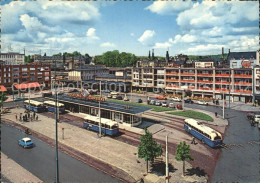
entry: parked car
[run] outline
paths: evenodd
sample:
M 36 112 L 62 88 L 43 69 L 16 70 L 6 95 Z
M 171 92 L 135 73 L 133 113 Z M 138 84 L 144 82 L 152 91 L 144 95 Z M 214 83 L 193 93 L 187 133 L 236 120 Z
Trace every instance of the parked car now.
M 190 99 L 185 99 L 184 102 L 187 103 L 193 104 L 194 102 Z
M 110 94 L 108 94 L 107 98 L 112 98 L 112 95 Z
M 18 97 L 13 100 L 15 101 L 22 101 L 26 99 Z
M 152 100 L 148 103 L 151 105 L 155 105 L 155 100 Z
M 156 96 L 156 99 L 161 100 L 167 100 L 167 98 L 163 96 Z
M 171 108 L 175 108 L 175 107 L 174 103 L 169 103 L 169 107 Z
M 142 103 L 142 99 L 137 99 L 137 103 Z
M 209 103 L 204 100 L 199 100 L 198 99 L 197 104 L 204 105 L 209 105 L 207 104 Z
M 184 109 L 183 108 L 181 104 L 177 104 L 176 108 L 180 110 Z
M 254 117 L 254 122 L 256 123 L 260 123 L 260 115 L 258 114 L 257 113 Z
M 250 120 L 254 119 L 255 115 L 255 113 L 248 112 L 247 114 L 247 118 Z
M 120 95 L 119 95 L 115 98 L 118 100 L 123 100 L 123 97 Z
M 168 107 L 168 106 L 167 102 L 162 102 L 162 107 Z
M 107 89 L 103 91 L 105 92 L 103 93 L 110 93 L 111 91 Z
M 125 101 L 129 101 L 128 96 L 127 98 L 126 94 L 123 100 Z
M 26 138 L 21 138 L 23 139 L 18 140 L 18 144 L 24 148 L 28 148 L 33 147 L 33 143 L 31 139 L 28 137 L 24 137 Z
M 156 101 L 155 104 L 157 106 L 161 106 L 161 102 L 160 101 Z
M 112 95 L 112 99 L 117 99 L 117 95 Z
M 182 101 L 179 97 L 175 97 L 171 99 L 176 102 L 181 102 Z

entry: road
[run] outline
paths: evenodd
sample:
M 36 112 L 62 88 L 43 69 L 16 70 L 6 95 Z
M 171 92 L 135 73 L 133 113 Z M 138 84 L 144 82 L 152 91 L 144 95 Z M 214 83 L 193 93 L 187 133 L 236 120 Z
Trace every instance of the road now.
M 1 148 L 2 152 L 26 169 L 39 178 L 45 182 L 55 182 L 55 149 L 51 147 L 47 144 L 33 137 L 31 137 L 37 147 L 30 149 L 24 149 L 18 145 L 18 139 L 24 137 L 24 133 L 16 128 L 3 124 L 1 124 Z M 104 173 L 77 160 L 59 151 L 59 164 L 60 182 L 71 182 L 84 183 L 88 182 L 92 183 L 99 182 L 121 182 L 121 181 Z

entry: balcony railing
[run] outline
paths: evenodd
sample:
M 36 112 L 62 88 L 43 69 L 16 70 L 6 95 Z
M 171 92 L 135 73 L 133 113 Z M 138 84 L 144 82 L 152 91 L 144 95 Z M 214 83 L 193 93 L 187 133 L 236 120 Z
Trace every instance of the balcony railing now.
M 234 82 L 235 85 L 242 85 L 251 86 L 252 84 L 253 83 L 241 82 Z
M 202 87 L 198 87 L 199 90 L 213 90 L 213 88 L 208 88 Z
M 196 74 L 194 73 L 181 73 L 181 76 L 194 76 Z
M 188 89 L 195 89 L 195 86 L 188 86 Z
M 195 80 L 181 80 L 181 82 L 195 82 Z
M 196 82 L 203 83 L 213 83 L 213 81 L 209 81 L 199 80 Z
M 179 75 L 179 73 L 166 73 L 166 75 Z
M 219 91 L 231 91 L 229 89 L 221 88 L 217 88 L 214 90 Z
M 253 91 L 243 90 L 234 90 L 234 92 L 239 93 L 247 93 L 251 94 L 252 92 Z
M 166 79 L 166 81 L 168 81 L 179 82 L 179 79 Z
M 242 77 L 251 78 L 253 76 L 251 75 L 238 74 L 234 74 L 234 77 Z
M 165 85 L 168 87 L 175 88 L 179 88 L 179 86 L 177 85 Z
M 230 84 L 230 82 L 228 81 L 215 81 L 215 84 Z
M 213 74 L 200 73 L 196 74 L 199 76 L 213 76 Z
M 220 77 L 231 77 L 231 74 L 215 74 L 215 76 Z

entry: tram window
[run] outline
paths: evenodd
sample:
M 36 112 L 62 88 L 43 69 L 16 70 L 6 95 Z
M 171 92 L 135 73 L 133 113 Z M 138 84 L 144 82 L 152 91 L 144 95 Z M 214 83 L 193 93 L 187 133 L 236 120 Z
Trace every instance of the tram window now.
M 102 123 L 101 126 L 104 127 L 105 127 L 105 124 Z
M 105 124 L 105 128 L 108 128 L 109 130 L 109 125 Z
M 216 140 L 221 140 L 221 137 L 219 136 L 217 136 L 213 139 Z
M 118 126 L 114 125 L 110 128 L 112 129 L 116 129 L 117 127 Z

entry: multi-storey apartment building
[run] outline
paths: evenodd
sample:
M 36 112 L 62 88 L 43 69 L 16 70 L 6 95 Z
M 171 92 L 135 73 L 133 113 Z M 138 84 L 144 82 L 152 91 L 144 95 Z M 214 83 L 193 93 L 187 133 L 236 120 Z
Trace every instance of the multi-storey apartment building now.
M 0 75 L 1 81 L 0 79 L 0 84 L 10 88 L 14 83 L 19 84 L 24 83 L 37 82 L 40 84 L 44 85 L 45 87 L 49 87 L 51 82 L 51 72 L 50 65 L 34 64 L 28 64 L 24 65 L 1 65 L 0 68 Z
M 157 67 L 134 67 L 132 73 L 132 83 L 133 89 L 139 89 L 151 91 L 154 90 L 162 89 L 166 92 L 176 93 L 184 91 L 190 90 L 192 95 L 195 96 L 209 97 L 218 98 L 222 98 L 224 92 L 225 99 L 228 99 L 229 93 L 232 101 L 242 101 L 247 102 L 252 101 L 253 97 L 253 88 L 256 88 L 255 92 L 256 94 L 260 93 L 259 87 L 256 87 L 257 83 L 259 83 L 259 78 L 255 77 L 255 82 L 253 82 L 253 68 L 189 68 Z M 260 72 L 256 69 L 256 73 Z
M 4 63 L 9 65 L 16 64 L 24 64 L 25 62 L 25 55 L 23 54 L 12 52 L 8 52 L 10 53 L 0 53 L 0 60 L 4 62 Z

